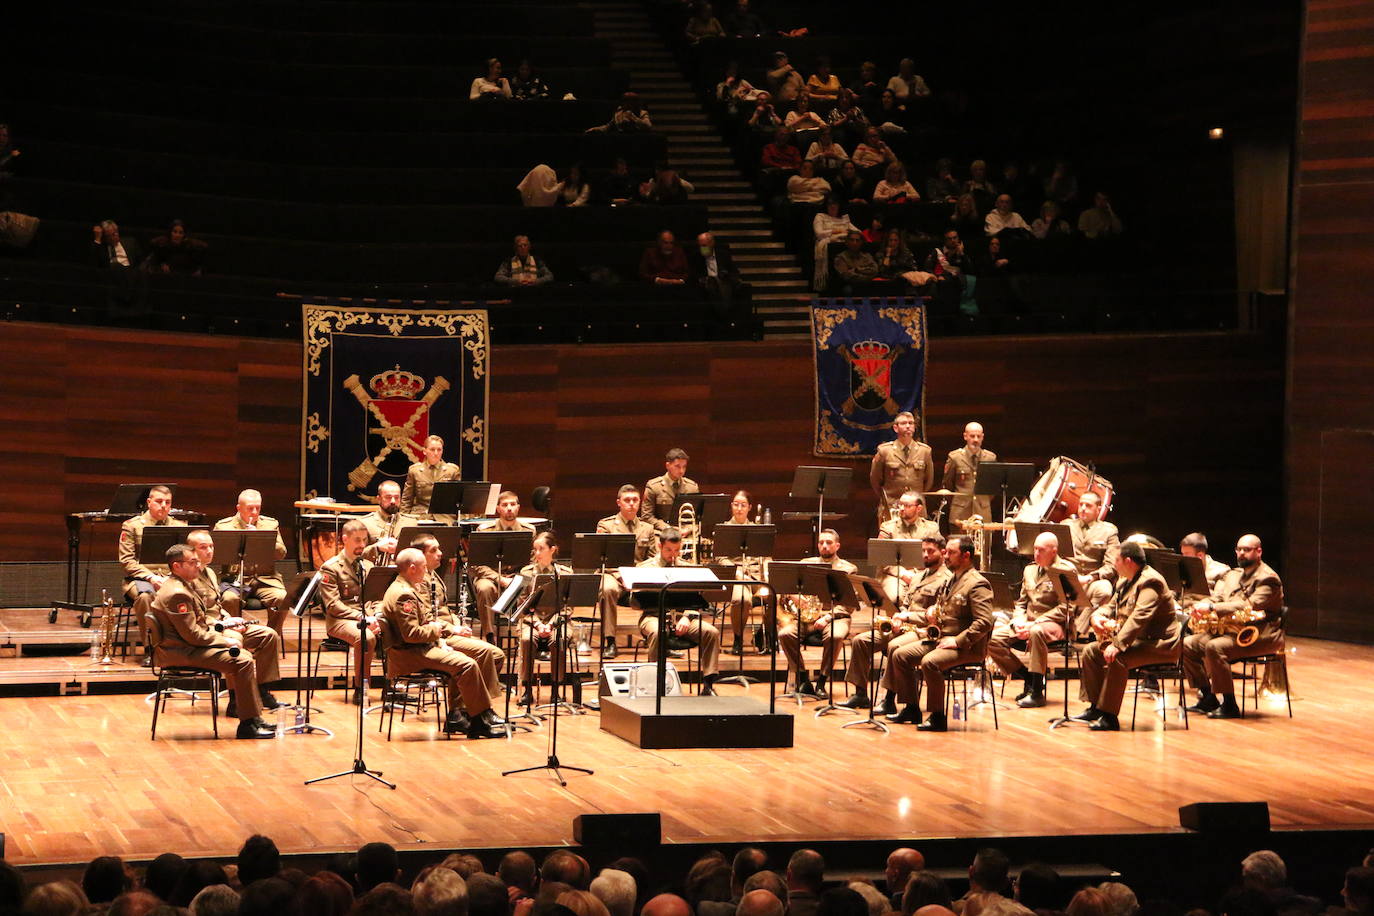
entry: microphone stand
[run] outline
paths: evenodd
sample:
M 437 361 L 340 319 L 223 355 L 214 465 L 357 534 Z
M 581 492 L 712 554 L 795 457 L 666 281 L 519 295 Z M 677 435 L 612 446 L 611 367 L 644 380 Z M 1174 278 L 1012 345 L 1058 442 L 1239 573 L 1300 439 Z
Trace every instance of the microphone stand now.
M 333 732 L 326 728 L 314 725 L 311 721 L 311 715 L 314 710 L 311 704 L 314 691 L 314 677 L 309 678 L 305 691 L 305 701 L 302 705 L 302 682 L 304 678 L 302 670 L 303 656 L 299 649 L 300 645 L 306 647 L 305 656 L 318 649 L 313 649 L 313 620 L 307 620 L 306 610 L 314 598 L 323 573 L 317 570 L 302 590 L 301 596 L 292 608 L 298 624 L 297 635 L 298 640 L 296 697 L 292 708 L 303 713 L 302 721 L 286 727 L 283 733 L 296 734 L 323 734 L 333 738 Z
M 364 775 L 395 791 L 397 785 L 382 778 L 382 771 L 368 769 L 363 754 L 364 726 L 365 706 L 360 703 L 358 707 L 357 722 L 357 739 L 353 764 L 349 770 L 306 780 L 304 784 L 308 785 L 349 775 Z M 366 682 L 367 672 L 363 669 L 368 635 L 368 618 L 365 612 L 359 621 L 359 643 L 357 651 L 357 668 L 358 682 L 361 688 Z

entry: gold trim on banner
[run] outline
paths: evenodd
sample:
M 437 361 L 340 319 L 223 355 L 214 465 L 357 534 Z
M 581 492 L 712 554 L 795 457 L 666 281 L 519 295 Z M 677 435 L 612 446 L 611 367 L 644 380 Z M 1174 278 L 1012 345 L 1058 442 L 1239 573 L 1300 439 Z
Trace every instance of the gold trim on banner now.
M 831 422 L 832 413 L 827 410 L 821 413 L 819 428 L 817 448 L 820 455 L 858 455 L 861 446 L 841 438 Z
M 474 452 L 482 454 L 485 450 L 485 422 L 483 417 L 474 416 L 468 429 L 463 431 L 462 438 L 470 444 Z
M 306 446 L 310 452 L 318 452 L 320 444 L 329 436 L 330 432 L 321 422 L 319 412 L 314 412 L 307 417 L 305 433 L 306 439 Z
M 857 319 L 857 310 L 849 308 L 829 309 L 813 308 L 813 317 L 816 339 L 821 348 L 827 347 L 829 339 L 837 325 L 847 319 Z
M 904 308 L 885 308 L 877 310 L 876 314 L 881 317 L 892 321 L 901 327 L 907 334 L 914 348 L 921 349 L 924 336 L 922 326 L 924 309 L 917 307 L 908 307 Z

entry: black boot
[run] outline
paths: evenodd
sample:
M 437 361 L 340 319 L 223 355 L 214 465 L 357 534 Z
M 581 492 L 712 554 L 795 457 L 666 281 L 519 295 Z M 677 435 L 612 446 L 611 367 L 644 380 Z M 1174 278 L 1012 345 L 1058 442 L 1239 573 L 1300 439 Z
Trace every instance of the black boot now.
M 455 734 L 467 731 L 471 723 L 466 713 L 462 711 L 450 712 L 444 724 L 444 732 L 447 734 Z
M 1091 705 L 1080 714 L 1070 717 L 1075 720 L 1085 722 L 1095 722 L 1105 714 L 1095 707 Z
M 922 714 L 920 708 L 914 703 L 906 705 L 899 713 L 886 717 L 892 722 L 896 724 L 914 724 L 919 727 L 922 722 Z
M 1109 713 L 1099 711 L 1099 718 L 1091 724 L 1090 730 L 1111 731 L 1119 731 L 1120 727 L 1117 716 Z
M 1216 695 L 1207 690 L 1200 693 L 1198 701 L 1193 705 L 1188 707 L 1189 712 L 1208 714 L 1222 706 Z
M 1221 696 L 1219 705 L 1214 709 L 1207 713 L 1207 717 L 1213 719 L 1232 719 L 1241 717 L 1241 712 L 1237 704 L 1233 694 L 1226 694 Z
M 527 708 L 534 705 L 534 699 L 532 687 L 526 684 L 517 702 L 518 706 Z
M 803 673 L 798 675 L 798 680 L 796 688 L 796 693 L 807 696 L 814 696 L 818 693 L 815 685 L 810 681 L 809 673 Z
M 259 686 L 258 690 L 260 698 L 261 704 L 264 710 L 273 710 L 285 705 L 279 701 L 264 687 Z
M 504 727 L 495 727 L 483 714 L 473 718 L 465 731 L 466 737 L 470 739 L 484 739 L 504 737 L 506 733 Z
M 236 739 L 266 739 L 275 737 L 276 730 L 268 726 L 259 718 L 241 721 L 236 732 Z
M 943 732 L 947 731 L 947 720 L 944 712 L 931 712 L 926 721 L 917 725 L 917 730 L 925 732 Z
M 894 692 L 889 690 L 885 692 L 884 698 L 874 711 L 875 716 L 890 716 L 894 715 L 898 712 Z
M 716 696 L 714 686 L 715 682 L 719 679 L 720 674 L 708 674 L 703 677 L 701 689 L 699 695 L 704 696 Z
M 1033 675 L 1024 667 L 1017 671 L 1006 676 L 1006 680 L 1020 679 L 1024 681 L 1024 685 L 1022 691 L 1015 698 L 1019 705 L 1021 700 L 1031 695 L 1033 683 Z
M 727 652 L 732 655 L 738 656 L 743 654 L 743 636 L 742 635 L 735 635 L 731 646 Z

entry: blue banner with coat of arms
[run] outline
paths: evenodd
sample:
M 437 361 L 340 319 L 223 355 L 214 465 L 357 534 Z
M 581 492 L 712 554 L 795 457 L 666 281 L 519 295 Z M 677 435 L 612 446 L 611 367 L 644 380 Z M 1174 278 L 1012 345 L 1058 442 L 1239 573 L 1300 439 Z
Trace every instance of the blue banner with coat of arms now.
M 811 312 L 817 401 L 814 454 L 818 456 L 859 458 L 873 455 L 878 445 L 893 438 L 892 423 L 898 412 L 914 412 L 923 426 L 924 379 L 928 352 L 925 309 L 919 297 L 813 299 Z
M 303 333 L 302 494 L 309 499 L 329 497 L 344 503 L 375 502 L 378 484 L 387 479 L 403 485 L 410 464 L 423 460 L 424 441 L 432 434 L 444 439 L 444 460 L 458 464 L 464 480 L 485 480 L 488 447 L 486 422 L 489 379 L 489 330 L 487 312 L 481 309 L 401 309 L 369 303 L 337 303 L 303 304 Z

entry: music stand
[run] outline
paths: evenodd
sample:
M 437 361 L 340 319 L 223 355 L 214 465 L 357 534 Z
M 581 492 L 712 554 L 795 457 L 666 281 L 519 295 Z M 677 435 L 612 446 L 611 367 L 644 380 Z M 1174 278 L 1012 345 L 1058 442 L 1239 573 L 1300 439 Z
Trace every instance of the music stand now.
M 214 545 L 214 553 L 222 566 L 228 565 L 227 558 L 233 558 L 239 567 L 238 578 L 239 582 L 254 576 L 275 574 L 277 530 L 239 529 L 215 529 L 210 532 Z
M 725 494 L 711 494 L 696 493 L 692 494 L 680 494 L 676 496 L 669 510 L 669 518 L 663 521 L 674 527 L 682 506 L 689 503 L 693 506 L 694 515 L 699 533 L 713 530 L 716 525 L 729 519 L 732 513 L 730 507 L 732 496 Z
M 125 483 L 118 485 L 112 497 L 107 514 L 137 516 L 146 510 L 146 503 L 150 490 L 156 486 L 166 487 L 174 498 L 178 483 Z
M 506 569 L 519 570 L 532 554 L 533 532 L 526 531 L 483 530 L 473 532 L 467 536 L 466 557 L 468 567 L 485 566 L 495 570 L 499 577 L 507 574 Z M 499 629 L 500 624 L 493 614 L 492 625 Z
M 303 713 L 303 720 L 286 727 L 283 733 L 300 734 L 322 734 L 332 737 L 334 732 L 326 728 L 315 725 L 311 721 L 314 686 L 313 677 L 305 684 L 305 698 L 302 704 L 302 683 L 307 681 L 303 672 L 303 662 L 310 654 L 313 641 L 313 617 L 307 613 L 315 599 L 322 574 L 319 570 L 312 572 L 298 572 L 287 588 L 286 603 L 297 620 L 297 638 L 298 642 L 296 696 L 291 708 Z M 299 651 L 300 646 L 306 646 L 306 652 Z
M 973 496 L 1000 496 L 1001 504 L 1000 512 L 995 519 L 989 518 L 985 522 L 1005 521 L 1008 514 L 1007 510 L 1009 501 L 1008 494 L 1028 494 L 1036 478 L 1036 469 L 1033 463 L 987 461 L 979 463 L 974 483 Z M 985 547 L 991 555 L 993 537 L 989 537 Z M 992 561 L 990 555 L 982 561 L 989 567 Z M 1000 533 L 1005 545 L 1005 531 Z
M 880 581 L 872 577 L 854 574 L 850 578 L 861 601 L 869 606 L 872 618 L 876 618 L 881 613 L 893 618 L 899 609 L 884 590 Z M 891 733 L 889 727 L 873 716 L 877 705 L 876 689 L 874 689 L 865 719 L 843 723 L 842 729 L 859 726 L 877 727 L 885 734 Z M 882 655 L 876 651 L 876 639 L 871 643 L 870 676 L 876 685 L 881 679 L 882 665 L 876 661 Z
M 670 631 L 666 625 L 668 607 L 667 594 L 671 591 L 684 597 L 695 594 L 698 602 L 702 601 L 700 592 L 720 588 L 720 580 L 709 568 L 699 567 L 626 566 L 617 570 L 630 593 L 652 590 L 658 592 L 657 613 L 659 640 L 656 679 L 655 715 L 662 715 L 662 697 L 666 690 L 666 672 Z M 673 606 L 679 608 L 699 607 L 700 604 L 686 600 Z
M 1200 557 L 1188 557 L 1176 552 L 1161 548 L 1146 547 L 1146 552 L 1148 565 L 1157 570 L 1164 576 L 1171 590 L 1178 596 L 1181 604 L 1185 597 L 1195 600 L 1209 598 L 1211 593 L 1206 581 L 1204 565 Z
M 446 561 L 456 565 L 462 555 L 462 541 L 465 536 L 461 526 L 426 523 L 415 525 L 406 525 L 397 532 L 397 550 L 403 549 L 412 545 L 416 538 L 423 536 L 432 536 L 438 541 L 442 555 Z M 459 595 L 458 605 L 462 605 L 463 589 L 455 587 L 454 593 Z M 444 572 L 440 571 L 441 577 L 446 576 Z
M 634 534 L 596 533 L 577 533 L 574 537 L 571 555 L 571 564 L 576 571 L 595 571 L 604 577 L 610 570 L 635 564 L 636 539 Z M 606 645 L 606 622 L 603 615 L 601 622 L 601 647 Z M 598 610 L 603 596 L 599 588 L 597 599 Z M 616 634 L 610 633 L 613 640 Z
M 850 574 L 821 564 L 814 564 L 822 569 L 828 594 L 823 597 L 830 616 L 829 635 L 833 647 L 835 643 L 835 626 L 837 619 L 833 609 L 838 606 L 850 610 L 852 616 L 857 611 L 859 604 L 858 595 Z M 830 668 L 824 671 L 827 687 L 825 702 L 814 713 L 818 719 L 830 711 L 843 708 L 833 702 L 833 660 Z
M 775 525 L 737 525 L 721 522 L 713 526 L 713 548 L 717 558 L 729 557 L 733 560 L 738 555 L 737 565 L 740 572 L 745 572 L 751 556 L 758 559 L 772 555 L 775 549 L 777 529 Z M 743 654 L 741 649 L 737 673 L 720 679 L 716 683 L 736 683 L 746 687 L 758 680 L 744 673 Z M 733 596 L 728 594 L 726 601 L 732 600 Z
M 1017 540 L 1017 553 L 1024 556 L 1031 556 L 1034 552 L 1034 542 L 1039 535 L 1047 532 L 1055 534 L 1058 540 L 1058 555 L 1067 559 L 1075 555 L 1070 527 L 1067 523 L 1034 522 L 1014 521 L 1014 530 Z
M 207 526 L 192 526 L 148 525 L 143 528 L 138 555 L 139 563 L 146 566 L 168 565 L 167 552 L 173 545 L 186 544 L 190 533 L 197 531 L 209 531 Z
M 766 574 L 772 605 L 774 639 L 770 654 L 770 698 L 776 670 L 777 639 L 776 600 L 779 595 L 808 595 L 820 599 L 823 603 L 829 600 L 829 586 L 823 575 L 817 578 L 818 564 L 795 561 L 775 561 L 769 564 Z M 821 699 L 815 696 L 800 693 L 802 671 L 798 668 L 793 691 L 783 695 L 792 697 L 800 707 L 808 699 Z M 800 652 L 802 638 L 800 607 L 797 609 L 796 622 Z
M 523 613 L 537 609 L 553 611 L 559 618 L 559 632 L 557 638 L 562 645 L 564 654 L 563 681 L 572 687 L 572 704 L 562 701 L 557 679 L 552 679 L 557 695 L 551 698 L 551 703 L 535 707 L 541 709 L 563 707 L 575 714 L 585 714 L 582 701 L 582 680 L 570 680 L 571 669 L 570 658 L 575 656 L 575 646 L 570 643 L 567 631 L 570 615 L 562 612 L 567 608 L 595 606 L 599 596 L 601 577 L 596 573 L 573 574 L 541 574 L 535 577 L 534 591 L 539 597 L 533 605 L 521 608 Z M 512 625 L 519 625 L 513 620 Z
M 818 504 L 814 542 L 819 539 L 820 532 L 824 529 L 824 505 L 827 498 L 844 500 L 849 498 L 853 475 L 853 467 L 798 466 L 795 471 L 789 494 L 790 498 L 805 499 L 816 499 Z

